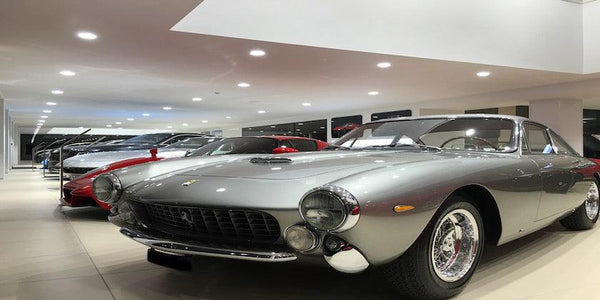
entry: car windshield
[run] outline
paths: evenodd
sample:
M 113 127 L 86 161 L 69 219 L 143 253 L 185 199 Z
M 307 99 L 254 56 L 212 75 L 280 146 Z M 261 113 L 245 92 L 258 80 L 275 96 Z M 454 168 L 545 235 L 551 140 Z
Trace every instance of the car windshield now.
M 515 150 L 514 133 L 515 122 L 506 119 L 482 118 L 465 118 L 449 119 L 443 118 L 433 119 L 401 120 L 371 123 L 361 126 L 345 135 L 333 144 L 335 148 L 350 149 L 378 149 L 401 148 L 425 148 L 484 151 L 489 152 L 510 152 Z
M 192 137 L 174 143 L 167 146 L 166 148 L 176 148 L 193 149 L 197 149 L 206 145 L 209 143 L 220 140 L 220 138 L 208 137 Z
M 158 133 L 156 134 L 146 134 L 137 136 L 126 140 L 121 143 L 125 144 L 157 144 L 168 138 L 172 136 L 174 134 L 168 133 Z
M 190 152 L 187 156 L 208 156 L 228 154 L 271 154 L 274 149 L 278 147 L 278 141 L 274 139 L 270 138 L 242 137 L 240 138 L 228 138 L 215 142 L 209 144 L 196 150 Z

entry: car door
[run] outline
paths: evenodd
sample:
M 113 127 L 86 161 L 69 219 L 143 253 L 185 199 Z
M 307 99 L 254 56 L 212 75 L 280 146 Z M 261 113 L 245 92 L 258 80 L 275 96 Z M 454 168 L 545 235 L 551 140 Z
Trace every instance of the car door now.
M 550 135 L 550 131 L 544 126 L 534 123 L 525 122 L 523 125 L 524 133 L 527 143 L 527 150 L 522 153 L 535 162 L 539 166 L 542 183 L 542 190 L 540 202 L 538 209 L 536 220 L 541 220 L 569 210 L 579 200 L 584 201 L 587 191 L 582 183 L 582 178 L 575 172 L 582 160 L 575 153 L 571 153 L 570 147 L 566 146 L 566 143 L 558 145 L 560 137 L 553 133 L 556 141 L 554 144 Z

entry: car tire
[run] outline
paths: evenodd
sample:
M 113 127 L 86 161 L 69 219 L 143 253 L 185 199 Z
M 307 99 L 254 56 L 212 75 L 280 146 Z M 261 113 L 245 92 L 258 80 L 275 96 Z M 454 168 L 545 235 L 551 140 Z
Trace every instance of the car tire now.
M 568 229 L 573 230 L 585 230 L 593 228 L 598 219 L 600 212 L 600 198 L 599 194 L 598 183 L 594 181 L 589 190 L 588 195 L 584 203 L 579 206 L 572 214 L 560 220 L 561 224 Z
M 382 270 L 385 278 L 399 293 L 412 298 L 427 299 L 442 299 L 451 297 L 460 293 L 470 279 L 479 263 L 484 243 L 484 228 L 482 219 L 478 210 L 467 198 L 457 195 L 452 195 L 438 211 L 413 245 L 399 258 L 383 266 Z M 463 259 L 467 260 L 461 267 L 459 262 Z M 456 239 L 458 233 L 462 238 Z M 468 240 L 463 243 L 463 239 Z

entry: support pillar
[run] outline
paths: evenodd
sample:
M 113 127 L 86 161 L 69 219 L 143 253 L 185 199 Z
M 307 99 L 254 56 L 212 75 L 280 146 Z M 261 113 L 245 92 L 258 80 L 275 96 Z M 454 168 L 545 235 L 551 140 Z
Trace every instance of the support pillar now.
M 546 100 L 540 100 L 530 101 L 529 111 L 530 119 L 539 122 L 548 126 L 565 139 L 568 144 L 581 154 L 583 153 L 583 101 L 580 99 L 548 99 Z
M 7 154 L 6 150 L 7 138 L 6 113 L 5 100 L 0 98 L 0 179 L 4 179 L 5 172 L 6 168 L 6 158 Z

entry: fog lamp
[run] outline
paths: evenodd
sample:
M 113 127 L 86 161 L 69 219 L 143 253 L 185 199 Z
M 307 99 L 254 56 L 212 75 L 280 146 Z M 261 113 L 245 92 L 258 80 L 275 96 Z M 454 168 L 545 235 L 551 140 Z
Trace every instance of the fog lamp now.
M 298 251 L 303 252 L 309 251 L 313 249 L 317 246 L 318 239 L 316 234 L 307 228 L 303 226 L 299 225 L 294 225 L 286 229 L 285 235 L 285 239 L 288 245 L 294 249 Z
M 327 250 L 331 252 L 337 252 L 344 248 L 347 244 L 345 241 L 337 237 L 333 236 L 328 236 L 325 240 L 324 245 Z

